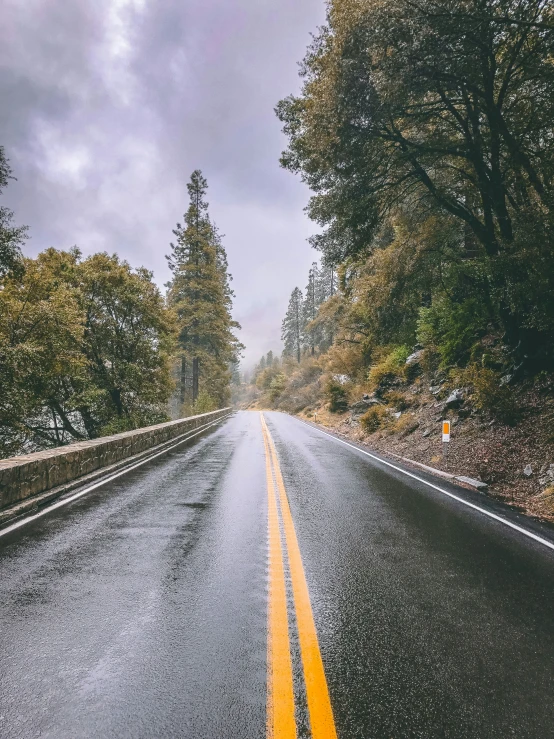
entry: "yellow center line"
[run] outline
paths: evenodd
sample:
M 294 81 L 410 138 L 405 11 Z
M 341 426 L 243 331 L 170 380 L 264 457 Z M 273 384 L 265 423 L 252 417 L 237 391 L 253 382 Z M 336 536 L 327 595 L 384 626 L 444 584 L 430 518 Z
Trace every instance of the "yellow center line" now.
M 268 644 L 267 735 L 269 739 L 296 739 L 296 731 L 292 665 L 289 638 L 285 577 L 280 529 L 279 524 L 277 501 L 270 461 L 270 454 L 267 436 L 263 433 L 264 440 L 268 499 L 269 562 Z
M 336 739 L 337 737 L 332 708 L 314 621 L 308 589 L 299 546 L 278 459 L 272 438 L 262 413 L 262 424 L 264 435 L 268 437 L 264 442 L 269 448 L 278 489 L 281 513 L 287 548 L 289 565 L 298 632 L 304 675 L 312 739 Z

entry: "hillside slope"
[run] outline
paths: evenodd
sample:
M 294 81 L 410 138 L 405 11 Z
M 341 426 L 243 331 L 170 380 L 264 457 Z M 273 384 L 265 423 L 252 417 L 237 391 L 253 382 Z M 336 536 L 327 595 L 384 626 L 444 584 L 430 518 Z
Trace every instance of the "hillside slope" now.
M 481 373 L 473 377 L 462 374 L 462 379 L 474 381 L 461 387 L 445 372 L 428 372 L 422 367 L 417 353 L 402 367 L 384 373 L 382 366 L 373 371 L 373 386 L 362 387 L 349 381 L 347 375 L 326 375 L 316 359 L 307 358 L 289 374 L 279 393 L 250 388 L 241 407 L 279 409 L 297 415 L 386 454 L 395 454 L 455 475 L 462 475 L 481 480 L 489 486 L 486 494 L 504 501 L 537 518 L 554 521 L 554 383 L 548 375 L 511 384 L 509 376 L 500 390 L 491 382 L 496 376 Z M 442 419 L 451 421 L 451 442 L 447 445 L 442 445 Z

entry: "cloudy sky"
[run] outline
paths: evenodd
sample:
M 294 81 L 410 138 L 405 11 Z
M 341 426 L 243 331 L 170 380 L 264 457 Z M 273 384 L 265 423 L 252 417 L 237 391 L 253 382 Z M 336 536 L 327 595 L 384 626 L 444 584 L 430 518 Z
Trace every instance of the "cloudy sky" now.
M 305 240 L 315 229 L 303 213 L 309 193 L 294 176 L 280 169 L 277 161 L 285 142 L 273 111 L 276 101 L 299 88 L 297 61 L 302 59 L 311 34 L 324 19 L 324 0 L 24 0 L 2 0 L 0 40 L 0 137 L 17 178 L 3 194 L 3 202 L 15 210 L 17 222 L 30 225 L 29 255 L 49 246 L 64 248 L 77 244 L 85 254 L 100 250 L 119 253 L 133 265 L 152 269 L 160 286 L 169 278 L 165 260 L 172 229 L 186 208 L 186 183 L 193 168 L 201 168 L 208 180 L 211 213 L 224 235 L 236 292 L 235 317 L 244 326 L 240 337 L 247 346 L 245 366 L 271 348 L 280 348 L 280 324 L 293 286 L 305 284 L 309 265 L 316 256 Z

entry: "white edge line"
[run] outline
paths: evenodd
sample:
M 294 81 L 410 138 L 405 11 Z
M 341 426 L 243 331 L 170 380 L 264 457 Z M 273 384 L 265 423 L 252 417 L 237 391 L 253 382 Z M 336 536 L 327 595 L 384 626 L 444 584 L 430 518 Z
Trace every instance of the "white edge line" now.
M 132 465 L 117 473 L 108 476 L 71 496 L 46 507 L 37 513 L 26 517 L 0 530 L 0 538 L 5 535 L 56 509 L 68 504 L 97 488 L 113 480 L 126 474 L 132 470 L 164 454 L 201 433 L 222 420 L 229 416 L 224 416 L 203 427 L 196 433 L 189 436 L 185 439 L 181 438 L 178 442 Z
M 389 462 L 358 447 L 316 427 L 300 419 L 295 419 L 300 421 L 309 427 L 357 451 L 370 457 L 375 460 L 412 478 L 473 509 L 505 525 L 542 544 L 552 550 L 554 550 L 554 543 L 551 542 L 509 521 L 504 518 L 478 506 L 432 483 Z

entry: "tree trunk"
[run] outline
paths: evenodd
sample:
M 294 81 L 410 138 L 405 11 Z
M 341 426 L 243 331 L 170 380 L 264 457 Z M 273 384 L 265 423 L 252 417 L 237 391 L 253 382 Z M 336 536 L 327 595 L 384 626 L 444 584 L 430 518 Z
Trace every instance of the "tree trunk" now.
M 186 397 L 186 358 L 182 357 L 181 361 L 180 382 L 180 401 L 182 405 L 185 403 Z
M 119 388 L 115 388 L 109 391 L 113 403 L 116 409 L 118 417 L 122 418 L 124 414 L 123 404 L 121 398 L 121 391 Z
M 193 404 L 195 404 L 198 397 L 199 391 L 199 357 L 194 357 L 192 363 L 193 375 L 192 398 Z

